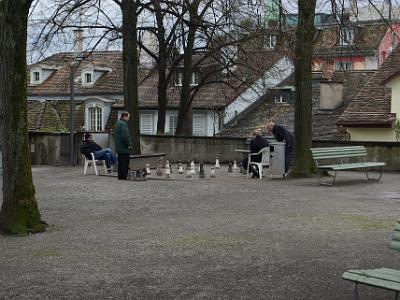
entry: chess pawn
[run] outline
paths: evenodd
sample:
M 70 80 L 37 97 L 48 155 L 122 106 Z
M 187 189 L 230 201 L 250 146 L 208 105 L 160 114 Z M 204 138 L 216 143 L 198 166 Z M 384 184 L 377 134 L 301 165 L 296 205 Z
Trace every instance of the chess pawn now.
M 238 170 L 237 162 L 235 160 L 233 164 L 233 168 L 234 172 L 236 170 Z
M 166 166 L 165 173 L 166 177 L 168 177 L 169 178 L 171 173 L 170 170 L 169 163 L 168 165 L 168 169 Z M 167 162 L 168 164 L 168 161 Z
M 220 164 L 218 156 L 217 158 L 216 156 L 215 169 L 219 169 L 220 168 Z
M 150 166 L 147 162 L 146 167 L 146 173 L 147 175 L 151 175 L 151 171 Z
M 170 169 L 170 167 L 169 160 L 166 160 L 165 169 Z
M 216 177 L 215 173 L 215 169 L 216 168 L 212 167 L 211 166 L 210 177 Z
M 179 174 L 183 174 L 184 173 L 183 168 L 181 163 L 179 163 L 178 172 Z
M 200 162 L 199 178 L 205 178 L 205 175 L 203 162 Z
M 187 170 L 187 173 L 186 178 L 192 178 L 191 170 L 189 170 L 191 169 Z
M 232 163 L 230 162 L 228 166 L 228 173 L 232 173 L 233 172 Z
M 192 161 L 190 166 L 190 170 L 191 174 L 196 174 L 194 161 Z

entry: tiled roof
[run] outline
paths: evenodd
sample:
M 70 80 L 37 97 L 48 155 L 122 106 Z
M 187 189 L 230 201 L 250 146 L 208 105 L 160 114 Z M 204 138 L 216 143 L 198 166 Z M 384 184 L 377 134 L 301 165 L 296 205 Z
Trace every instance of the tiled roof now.
M 318 31 L 314 47 L 314 57 L 324 57 L 328 58 L 331 57 L 346 56 L 369 55 L 375 55 L 381 41 L 385 34 L 388 27 L 387 23 L 383 22 L 376 22 L 372 23 L 361 24 L 354 28 L 354 39 L 352 44 L 345 46 L 339 46 L 339 34 L 340 26 L 332 26 L 323 28 Z
M 47 132 L 62 131 L 69 131 L 69 116 L 70 108 L 69 101 L 28 101 L 28 129 L 31 131 L 43 131 Z M 80 101 L 76 101 L 74 118 L 74 128 L 78 131 L 82 130 L 84 123 L 84 104 Z
M 394 74 L 397 73 L 400 67 L 400 47 L 397 47 L 381 66 L 375 74 L 371 77 L 344 112 L 341 116 L 338 122 L 339 125 L 348 126 L 367 126 L 390 127 L 395 119 L 395 115 L 391 113 L 391 93 L 390 89 L 384 85 L 384 82 Z
M 83 69 L 90 65 L 96 68 L 103 70 L 104 74 L 92 85 L 87 85 L 75 84 L 75 94 L 91 96 L 94 95 L 119 95 L 123 96 L 123 79 L 122 56 L 121 52 L 94 52 L 80 64 L 76 72 L 76 77 L 79 77 Z M 33 68 L 41 65 L 52 66 L 55 70 L 50 77 L 41 84 L 28 86 L 28 96 L 42 96 L 46 99 L 52 96 L 63 96 L 65 97 L 69 95 L 69 82 L 70 70 L 68 64 L 73 60 L 73 53 L 59 53 L 28 67 Z M 228 85 L 220 80 L 218 82 L 214 81 L 202 86 L 196 94 L 194 98 L 194 107 L 198 108 L 215 107 L 224 107 L 229 100 L 228 98 L 236 95 L 238 84 L 233 81 L 233 85 Z M 153 70 L 141 70 L 139 76 L 139 87 L 138 92 L 140 108 L 157 108 L 158 104 L 157 100 L 158 96 L 157 92 L 158 74 Z M 179 107 L 180 87 L 170 86 L 167 93 L 168 101 L 168 107 Z M 206 59 L 199 67 L 210 66 L 210 59 Z M 106 68 L 110 68 L 108 72 Z
M 336 122 L 349 103 L 362 87 L 363 85 L 374 72 L 372 71 L 349 71 L 345 72 L 335 72 L 332 80 L 343 83 L 343 104 L 336 109 L 331 111 L 319 111 L 319 105 L 321 73 L 313 73 L 313 118 L 312 116 L 313 125 L 312 132 L 313 138 L 324 139 L 335 139 L 342 135 L 337 128 Z M 218 135 L 224 136 L 245 137 L 249 137 L 254 129 L 259 128 L 265 128 L 269 119 L 271 119 L 293 131 L 294 131 L 294 104 L 270 104 L 267 94 L 252 107 L 239 115 L 238 119 L 229 124 L 227 127 L 223 128 Z M 294 85 L 294 80 L 292 76 L 282 82 L 277 86 L 289 86 Z

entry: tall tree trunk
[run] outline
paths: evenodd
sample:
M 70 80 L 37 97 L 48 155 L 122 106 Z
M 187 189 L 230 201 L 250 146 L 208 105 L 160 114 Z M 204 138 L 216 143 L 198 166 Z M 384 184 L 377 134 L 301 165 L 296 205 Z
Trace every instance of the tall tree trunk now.
M 183 78 L 182 83 L 180 102 L 177 121 L 176 135 L 185 136 L 191 136 L 193 133 L 193 116 L 190 93 L 190 84 L 193 70 L 192 61 L 196 30 L 197 26 L 193 24 L 189 26 L 187 42 L 186 47 L 184 54 Z
M 168 88 L 166 72 L 167 73 L 167 49 L 165 38 L 165 31 L 163 21 L 163 17 L 160 5 L 158 1 L 155 1 L 157 26 L 158 26 L 157 38 L 159 46 L 158 61 L 158 73 L 159 77 L 158 84 L 158 110 L 157 133 L 160 134 L 165 134 L 165 124 L 167 104 L 167 86 Z
M 26 85 L 26 59 L 27 21 L 31 0 L 1 0 L 0 5 L 0 47 L 1 51 L 0 60 L 0 143 L 2 152 L 3 172 L 3 200 L 0 213 L 0 232 L 4 234 L 24 234 L 45 231 L 45 223 L 41 221 L 41 217 L 35 197 L 35 190 L 32 179 L 30 149 L 29 144 L 27 120 Z
M 124 104 L 131 117 L 128 124 L 133 143 L 131 152 L 134 154 L 141 154 L 140 143 L 140 135 L 138 97 L 138 64 L 137 31 L 137 22 L 138 0 L 122 0 L 121 5 L 123 20 L 123 57 L 124 79 Z
M 315 31 L 314 20 L 316 0 L 298 0 L 299 14 L 299 22 L 296 33 L 295 62 L 295 80 L 296 92 L 295 115 L 295 163 L 291 176 L 298 177 L 310 177 L 314 170 L 314 165 L 311 154 L 310 149 L 312 145 L 312 80 L 311 67 L 313 51 L 313 42 Z

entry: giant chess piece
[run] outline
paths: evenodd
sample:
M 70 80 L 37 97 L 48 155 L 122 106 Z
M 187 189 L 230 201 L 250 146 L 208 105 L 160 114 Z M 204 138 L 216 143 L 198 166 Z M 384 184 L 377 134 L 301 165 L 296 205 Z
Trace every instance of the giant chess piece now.
M 233 164 L 233 168 L 234 172 L 236 170 L 238 170 L 237 162 L 235 160 Z
M 215 167 L 214 165 L 215 169 L 220 169 L 220 164 L 218 156 L 216 158 Z
M 167 178 L 170 178 L 171 173 L 170 172 L 170 166 L 168 160 L 166 162 L 165 174 Z
M 171 163 L 170 166 L 170 173 L 173 174 L 173 168 Z
M 200 162 L 199 179 L 200 178 L 205 178 L 205 175 L 203 162 Z
M 191 165 L 189 159 L 187 162 L 186 170 L 190 170 L 191 169 Z
M 192 175 L 196 174 L 194 161 L 192 161 L 190 165 L 190 171 Z
M 166 160 L 165 169 L 170 169 L 170 167 L 169 160 Z
M 232 163 L 230 162 L 228 166 L 228 173 L 232 173 L 233 172 Z
M 191 169 L 187 170 L 187 173 L 186 178 L 192 178 L 191 170 L 189 170 Z
M 184 173 L 183 168 L 181 163 L 179 163 L 178 172 L 179 174 L 183 174 Z
M 156 174 L 159 176 L 163 175 L 162 174 L 161 165 L 161 160 L 159 160 L 157 164 Z
M 212 167 L 211 166 L 210 177 L 216 177 L 215 173 L 215 169 L 216 168 Z
M 146 175 L 151 175 L 151 171 L 149 163 L 147 163 L 146 166 Z

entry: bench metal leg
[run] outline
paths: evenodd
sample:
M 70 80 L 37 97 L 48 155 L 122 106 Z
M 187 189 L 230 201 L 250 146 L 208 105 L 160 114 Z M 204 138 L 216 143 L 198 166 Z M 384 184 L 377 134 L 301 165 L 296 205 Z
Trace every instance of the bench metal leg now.
M 359 300 L 358 289 L 358 283 L 355 283 L 355 286 L 353 296 L 353 300 Z
M 399 300 L 399 293 L 397 290 L 395 293 L 395 300 Z
M 329 184 L 329 182 L 323 182 L 321 176 L 319 169 L 318 170 L 318 174 L 320 185 L 331 186 L 333 186 L 336 180 L 337 171 L 334 171 L 334 175 L 332 180 Z
M 380 173 L 378 177 L 374 178 L 375 177 L 370 177 L 368 172 L 368 168 L 366 171 L 366 176 L 368 180 L 377 181 L 379 181 L 381 179 L 383 172 L 383 165 L 380 169 Z

